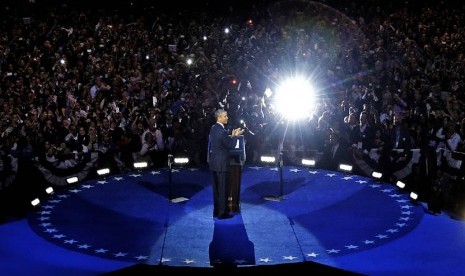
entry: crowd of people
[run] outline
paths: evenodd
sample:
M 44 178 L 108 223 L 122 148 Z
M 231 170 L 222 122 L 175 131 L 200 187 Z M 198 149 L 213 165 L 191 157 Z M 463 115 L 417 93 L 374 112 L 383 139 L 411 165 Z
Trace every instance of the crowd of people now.
M 288 162 L 308 152 L 319 153 L 322 168 L 333 169 L 335 155 L 339 160 L 364 159 L 374 163 L 374 168 L 383 170 L 387 181 L 395 181 L 394 169 L 405 165 L 412 149 L 419 149 L 422 156 L 411 171 L 423 180 L 433 182 L 438 179 L 437 170 L 446 171 L 459 178 L 463 175 L 461 154 L 465 132 L 465 50 L 464 6 L 443 1 L 355 1 L 341 3 L 326 1 L 258 1 L 254 3 L 196 3 L 196 8 L 137 1 L 98 6 L 97 2 L 87 6 L 59 0 L 53 5 L 44 5 L 38 0 L 2 6 L 0 33 L 0 95 L 1 195 L 18 188 L 24 194 L 24 183 L 46 170 L 54 175 L 68 176 L 87 168 L 110 167 L 114 174 L 131 170 L 135 161 L 147 161 L 154 168 L 166 166 L 168 154 L 186 154 L 194 167 L 206 164 L 209 127 L 215 122 L 214 113 L 219 107 L 228 111 L 230 128 L 245 127 L 247 163 L 257 162 L 261 153 L 276 149 L 282 139 Z M 276 88 L 280 80 L 299 71 L 308 75 L 319 89 L 315 109 L 305 120 L 285 125 L 266 90 Z M 444 189 L 433 183 L 423 188 L 429 191 Z M 343 150 L 338 155 L 334 154 L 334 145 Z M 39 166 L 37 173 L 27 173 Z

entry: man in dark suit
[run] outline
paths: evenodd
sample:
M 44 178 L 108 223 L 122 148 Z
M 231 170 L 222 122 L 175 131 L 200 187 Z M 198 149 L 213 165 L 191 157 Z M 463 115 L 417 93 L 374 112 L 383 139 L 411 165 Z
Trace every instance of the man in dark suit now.
M 215 112 L 216 123 L 211 128 L 209 136 L 209 141 L 208 162 L 213 178 L 213 193 L 214 209 L 213 216 L 222 219 L 232 218 L 232 216 L 228 211 L 228 196 L 229 186 L 230 152 L 236 145 L 237 141 L 236 137 L 243 134 L 244 130 L 239 128 L 233 130 L 230 136 L 224 126 L 228 123 L 228 115 L 226 111 L 222 109 L 220 109 Z
M 330 130 L 329 137 L 329 143 L 325 146 L 323 150 L 323 154 L 321 158 L 319 167 L 330 170 L 337 170 L 340 163 L 350 163 L 351 159 L 349 153 L 349 145 L 346 139 L 342 137 L 338 130 Z

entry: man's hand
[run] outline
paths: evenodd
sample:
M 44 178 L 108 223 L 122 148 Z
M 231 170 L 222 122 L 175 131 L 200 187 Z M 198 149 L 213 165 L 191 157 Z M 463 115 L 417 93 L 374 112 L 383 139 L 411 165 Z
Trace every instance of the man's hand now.
M 238 128 L 237 129 L 233 129 L 232 134 L 233 137 L 235 137 L 243 134 L 244 130 L 245 129 Z

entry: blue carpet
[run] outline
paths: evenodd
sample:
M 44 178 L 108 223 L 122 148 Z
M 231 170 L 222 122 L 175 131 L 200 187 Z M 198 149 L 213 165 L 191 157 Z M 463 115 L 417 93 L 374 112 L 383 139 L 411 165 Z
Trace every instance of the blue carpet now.
M 200 267 L 210 267 L 216 264 L 233 264 L 239 266 L 285 264 L 309 261 L 325 263 L 332 258 L 358 253 L 384 245 L 402 237 L 417 227 L 424 214 L 422 206 L 411 203 L 406 194 L 400 193 L 393 185 L 377 182 L 365 177 L 321 170 L 310 170 L 298 167 L 284 167 L 282 187 L 277 169 L 268 167 L 244 167 L 242 176 L 241 197 L 241 209 L 231 220 L 212 219 L 211 177 L 207 169 L 196 169 L 182 168 L 174 170 L 170 188 L 167 170 L 136 172 L 78 183 L 69 189 L 58 192 L 27 217 L 30 227 L 37 235 L 61 248 L 87 255 L 135 264 Z M 284 193 L 278 202 L 263 200 L 268 196 L 280 196 L 281 187 Z M 185 197 L 189 200 L 174 204 L 169 198 Z

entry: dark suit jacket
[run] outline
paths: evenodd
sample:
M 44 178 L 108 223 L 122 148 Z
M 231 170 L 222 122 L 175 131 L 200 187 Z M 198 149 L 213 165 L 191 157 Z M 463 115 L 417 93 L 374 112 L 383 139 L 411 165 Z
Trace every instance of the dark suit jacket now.
M 211 128 L 209 138 L 209 149 L 208 156 L 210 171 L 225 172 L 229 171 L 230 165 L 230 150 L 234 149 L 237 139 L 230 137 L 228 133 L 221 124 L 215 123 Z

